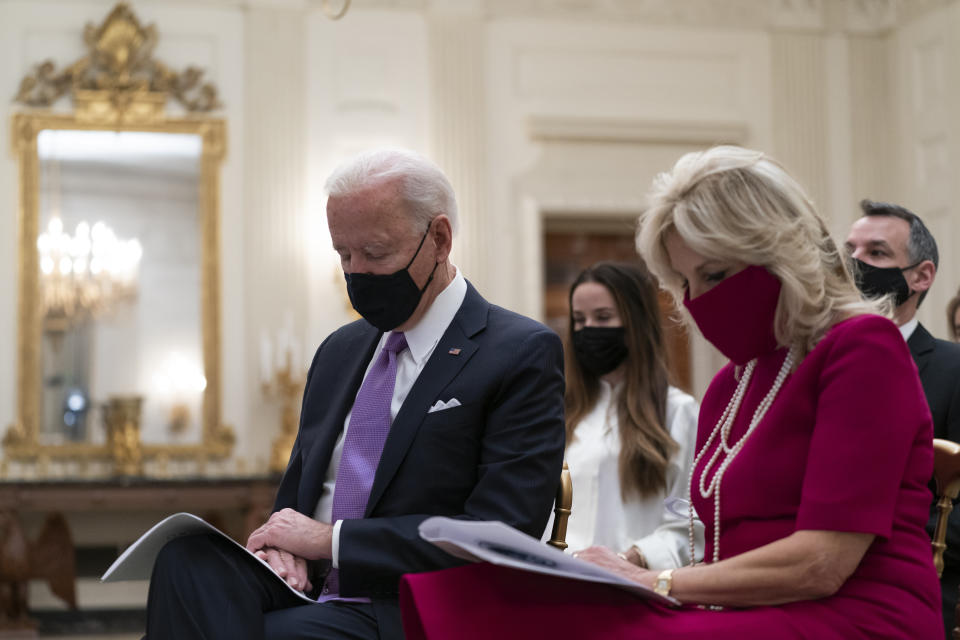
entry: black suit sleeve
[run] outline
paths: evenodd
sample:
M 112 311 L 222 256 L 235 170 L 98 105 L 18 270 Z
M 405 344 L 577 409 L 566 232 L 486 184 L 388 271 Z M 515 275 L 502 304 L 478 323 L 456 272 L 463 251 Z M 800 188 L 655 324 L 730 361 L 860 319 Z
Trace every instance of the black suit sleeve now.
M 945 561 L 947 565 L 955 570 L 960 570 L 960 508 L 955 500 L 954 507 L 948 518 L 947 541 L 947 549 L 945 553 Z M 960 443 L 960 370 L 958 373 L 946 415 L 946 438 L 952 441 Z M 931 518 L 928 528 L 928 532 L 933 533 L 936 514 L 936 500 L 934 500 Z M 951 586 L 956 591 L 956 585 Z
M 953 392 L 950 398 L 946 416 L 947 433 L 946 438 L 954 442 L 960 443 L 960 367 L 958 367 L 954 381 Z
M 478 452 L 463 452 L 463 459 L 474 465 L 472 488 L 468 488 L 461 512 L 446 514 L 459 518 L 477 520 L 499 520 L 538 538 L 546 524 L 559 479 L 564 447 L 563 393 L 564 389 L 562 348 L 557 334 L 541 326 L 512 348 L 497 354 L 499 377 L 482 411 Z M 342 521 L 339 542 L 340 588 L 344 596 L 395 597 L 400 576 L 405 573 L 440 569 L 463 563 L 419 538 L 418 527 L 423 520 L 435 514 L 424 508 L 422 513 Z

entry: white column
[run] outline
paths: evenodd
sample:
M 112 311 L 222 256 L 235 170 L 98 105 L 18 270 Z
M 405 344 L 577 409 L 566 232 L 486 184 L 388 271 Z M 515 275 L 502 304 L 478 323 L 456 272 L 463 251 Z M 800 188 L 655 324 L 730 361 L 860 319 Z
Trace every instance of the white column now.
M 900 193 L 898 170 L 900 162 L 897 152 L 896 89 L 895 72 L 889 38 L 881 35 L 857 35 L 849 37 L 849 83 L 852 116 L 850 120 L 853 159 L 852 188 L 857 200 L 864 199 L 895 201 Z
M 848 38 L 843 34 L 831 34 L 824 38 L 824 67 L 826 90 L 826 149 L 825 166 L 829 190 L 828 199 L 821 203 L 821 211 L 826 218 L 833 238 L 840 243 L 847 237 L 850 223 L 858 216 L 859 208 L 856 203 L 863 197 L 854 190 L 852 185 L 853 157 L 851 125 L 855 117 L 851 107 L 850 71 Z
M 248 359 L 246 386 L 250 430 L 240 438 L 238 455 L 246 457 L 255 469 L 258 460 L 269 457 L 270 443 L 278 431 L 280 419 L 278 405 L 266 403 L 260 389 L 261 356 L 260 339 L 264 330 L 274 339 L 290 315 L 301 344 L 306 333 L 307 289 L 305 178 L 305 90 L 304 86 L 305 10 L 297 7 L 256 5 L 247 9 L 245 31 L 246 126 L 243 137 L 245 163 L 244 192 L 245 223 L 244 246 L 246 339 Z
M 487 280 L 487 259 L 489 224 L 486 193 L 487 186 L 486 161 L 484 37 L 484 23 L 481 3 L 471 0 L 434 0 L 428 12 L 432 103 L 431 155 L 449 177 L 457 195 L 460 214 L 460 232 L 452 259 L 482 292 Z
M 774 32 L 771 39 L 773 70 L 773 154 L 808 191 L 820 210 L 825 214 L 824 208 L 830 201 L 826 159 L 828 151 L 826 136 L 827 109 L 823 43 L 822 37 L 816 33 L 798 33 Z

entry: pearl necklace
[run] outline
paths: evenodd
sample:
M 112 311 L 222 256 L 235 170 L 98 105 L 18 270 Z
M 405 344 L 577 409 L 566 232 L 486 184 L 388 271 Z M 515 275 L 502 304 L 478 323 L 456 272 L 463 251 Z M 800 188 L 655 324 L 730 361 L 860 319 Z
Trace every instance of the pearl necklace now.
M 747 439 L 762 420 L 778 393 L 793 365 L 797 355 L 797 348 L 791 347 L 788 352 L 771 388 L 756 409 L 747 429 L 741 438 L 731 445 L 729 442 L 731 430 L 758 360 L 752 359 L 745 367 L 734 393 L 713 430 L 694 460 L 691 470 L 688 484 L 689 518 L 689 540 L 691 565 L 695 565 L 694 524 L 694 513 L 692 497 L 694 470 L 719 433 L 719 444 L 706 464 L 700 477 L 698 489 L 702 498 L 707 499 L 712 496 L 714 501 L 714 526 L 713 563 L 719 561 L 720 532 L 720 485 L 725 472 L 744 445 Z M 705 486 L 705 481 L 711 468 L 719 463 L 710 481 Z

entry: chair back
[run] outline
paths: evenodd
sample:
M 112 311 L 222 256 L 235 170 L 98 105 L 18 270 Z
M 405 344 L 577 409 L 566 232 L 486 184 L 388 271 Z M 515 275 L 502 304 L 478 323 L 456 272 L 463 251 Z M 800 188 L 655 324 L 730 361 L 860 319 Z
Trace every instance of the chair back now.
M 555 500 L 554 521 L 550 540 L 546 543 L 564 551 L 568 546 L 565 541 L 567 522 L 572 509 L 572 482 L 568 464 L 564 461 L 561 473 L 560 482 Z
M 953 504 L 960 493 L 960 444 L 951 441 L 940 439 L 934 439 L 934 476 L 937 504 L 937 512 L 936 523 L 932 543 L 935 565 L 938 577 L 943 573 L 943 555 L 946 548 L 946 537 L 948 516 L 953 508 Z

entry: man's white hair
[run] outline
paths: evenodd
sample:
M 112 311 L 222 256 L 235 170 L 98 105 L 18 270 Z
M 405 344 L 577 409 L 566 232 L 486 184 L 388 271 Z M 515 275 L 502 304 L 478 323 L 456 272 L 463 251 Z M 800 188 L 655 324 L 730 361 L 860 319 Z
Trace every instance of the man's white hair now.
M 342 197 L 387 182 L 398 180 L 401 198 L 408 207 L 408 211 L 416 225 L 425 229 L 433 219 L 440 215 L 445 215 L 449 218 L 454 237 L 458 230 L 458 211 L 454 191 L 448 179 L 437 165 L 425 157 L 415 152 L 399 148 L 379 148 L 363 152 L 339 165 L 327 179 L 325 189 L 329 197 Z

